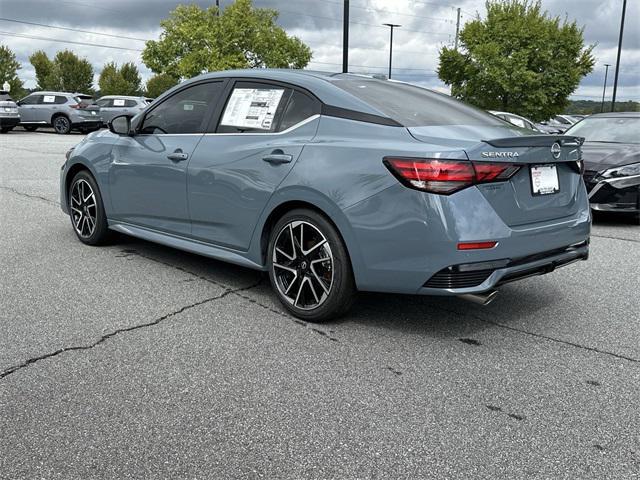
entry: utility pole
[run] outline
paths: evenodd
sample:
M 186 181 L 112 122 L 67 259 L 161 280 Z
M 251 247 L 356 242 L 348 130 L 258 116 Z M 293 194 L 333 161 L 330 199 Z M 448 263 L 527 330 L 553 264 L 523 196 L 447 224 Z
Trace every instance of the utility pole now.
M 608 70 L 611 65 L 609 64 L 605 64 L 605 73 L 603 90 L 601 108 L 601 113 L 604 112 L 604 105 L 606 88 L 607 82 Z
M 348 70 L 348 61 L 349 39 L 349 0 L 344 0 L 343 21 L 343 53 L 342 72 L 347 74 Z
M 618 79 L 620 64 L 621 51 L 623 38 L 623 33 L 627 1 L 623 0 L 623 6 L 621 19 L 621 23 L 619 35 L 618 50 L 617 55 L 616 66 L 613 91 L 611 111 L 614 112 L 615 108 L 616 97 L 617 91 Z
M 391 79 L 392 73 L 392 54 L 393 40 L 393 36 L 394 28 L 397 27 L 401 27 L 401 25 L 388 23 L 384 23 L 383 25 L 385 26 L 389 26 L 390 28 L 390 35 L 389 56 L 389 65 L 388 78 Z
M 459 6 L 457 9 L 457 19 L 456 28 L 455 41 L 455 45 L 454 47 L 457 52 L 458 47 L 459 33 L 460 23 L 461 13 L 461 9 Z
M 217 16 L 221 15 L 220 14 L 220 0 L 216 0 L 215 3 L 217 8 L 216 15 Z

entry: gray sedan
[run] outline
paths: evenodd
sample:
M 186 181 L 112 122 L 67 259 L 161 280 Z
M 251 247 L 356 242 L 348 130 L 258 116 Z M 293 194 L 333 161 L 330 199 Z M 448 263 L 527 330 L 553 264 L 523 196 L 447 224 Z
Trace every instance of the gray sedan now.
M 143 110 L 148 104 L 146 97 L 124 96 L 107 95 L 100 98 L 95 102 L 100 108 L 102 120 L 105 125 L 116 116 L 123 115 L 135 116 Z
M 580 137 L 541 135 L 514 126 L 452 98 L 416 86 L 358 75 L 258 69 L 211 73 L 190 79 L 164 93 L 139 115 L 114 117 L 107 131 L 92 134 L 70 152 L 61 171 L 61 204 L 79 241 L 92 246 L 109 242 L 114 231 L 267 272 L 277 297 L 292 314 L 309 321 L 324 321 L 347 312 L 357 290 L 426 295 L 459 295 L 484 305 L 496 296 L 495 286 L 547 272 L 587 257 L 590 227 L 589 204 L 581 176 Z

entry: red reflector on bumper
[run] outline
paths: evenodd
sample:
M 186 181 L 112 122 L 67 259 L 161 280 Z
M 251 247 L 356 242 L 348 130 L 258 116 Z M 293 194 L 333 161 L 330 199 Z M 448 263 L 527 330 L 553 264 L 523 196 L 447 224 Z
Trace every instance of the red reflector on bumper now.
M 493 241 L 491 242 L 472 242 L 458 243 L 457 248 L 459 250 L 465 250 L 486 249 L 494 248 L 497 244 L 497 242 Z

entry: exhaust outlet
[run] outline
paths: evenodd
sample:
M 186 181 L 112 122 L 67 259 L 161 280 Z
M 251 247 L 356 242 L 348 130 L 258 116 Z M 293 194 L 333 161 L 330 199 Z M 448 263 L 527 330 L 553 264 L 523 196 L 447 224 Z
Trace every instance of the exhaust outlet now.
M 459 295 L 459 298 L 478 304 L 485 306 L 492 302 L 498 294 L 498 290 L 492 290 L 487 292 L 476 294 L 467 294 Z

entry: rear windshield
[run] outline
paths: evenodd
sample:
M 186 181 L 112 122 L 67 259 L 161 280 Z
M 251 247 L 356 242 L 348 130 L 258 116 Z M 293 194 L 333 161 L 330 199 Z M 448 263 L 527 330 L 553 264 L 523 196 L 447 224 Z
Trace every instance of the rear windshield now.
M 463 103 L 451 97 L 411 85 L 376 79 L 351 77 L 340 79 L 335 79 L 334 84 L 340 88 L 357 97 L 395 121 L 407 127 L 451 125 L 465 125 L 504 126 L 503 122 L 484 111 Z
M 592 117 L 584 119 L 568 130 L 565 134 L 584 137 L 586 141 L 613 143 L 632 143 L 636 144 L 640 143 L 640 118 L 626 117 L 606 118 L 608 117 Z
M 92 97 L 82 96 L 75 96 L 74 99 L 78 104 L 87 105 L 94 105 L 95 103 Z

